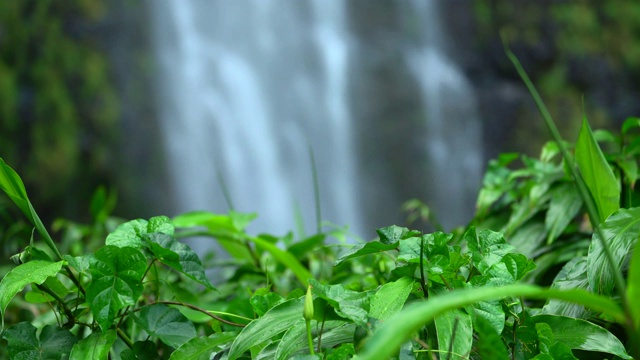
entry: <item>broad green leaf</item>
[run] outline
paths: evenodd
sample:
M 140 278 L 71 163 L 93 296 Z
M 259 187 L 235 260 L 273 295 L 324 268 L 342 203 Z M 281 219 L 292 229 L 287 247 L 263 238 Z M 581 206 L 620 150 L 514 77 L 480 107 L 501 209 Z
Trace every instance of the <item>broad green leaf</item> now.
M 145 256 L 137 249 L 130 247 L 119 247 L 107 245 L 97 251 L 91 261 L 89 270 L 92 276 L 92 281 L 86 289 L 86 299 L 96 320 L 105 332 L 110 326 L 117 311 L 127 306 L 134 305 L 142 293 L 142 286 L 141 281 L 147 264 Z
M 228 345 L 236 338 L 237 334 L 236 332 L 225 332 L 213 334 L 208 337 L 195 337 L 182 345 L 172 353 L 169 359 L 172 360 L 209 360 L 214 352 L 219 352 Z
M 545 220 L 545 226 L 548 233 L 547 238 L 547 244 L 551 244 L 556 239 L 560 236 L 572 220 L 576 217 L 582 206 L 583 202 L 577 189 L 572 183 L 565 183 L 551 190 L 551 198 Z
M 631 129 L 640 127 L 640 118 L 636 117 L 628 117 L 624 122 L 621 128 L 622 135 L 628 133 Z
M 276 306 L 267 312 L 264 316 L 254 320 L 247 325 L 235 339 L 229 351 L 228 359 L 235 360 L 252 347 L 263 343 L 294 326 L 299 323 L 305 322 L 302 316 L 304 299 L 300 298 L 286 301 Z
M 369 316 L 368 312 L 369 308 L 369 298 L 370 294 L 366 292 L 359 292 L 345 289 L 343 285 L 339 284 L 335 285 L 325 285 L 321 284 L 314 279 L 310 279 L 309 283 L 312 287 L 313 294 L 327 301 L 334 309 L 337 314 L 342 317 L 354 321 L 357 325 L 365 326 L 368 320 Z
M 558 290 L 571 289 L 581 289 L 586 290 L 589 288 L 587 274 L 587 258 L 585 256 L 575 258 L 566 263 L 561 270 L 556 276 L 551 287 Z M 583 316 L 585 312 L 583 306 L 573 303 L 563 301 L 556 299 L 550 299 L 547 304 L 543 307 L 542 312 L 546 314 L 560 315 L 578 318 Z
M 17 293 L 23 290 L 25 286 L 31 283 L 42 284 L 48 277 L 56 275 L 62 268 L 64 261 L 55 262 L 50 262 L 39 260 L 34 260 L 20 265 L 11 270 L 0 282 L 0 316 L 2 319 L 2 329 L 4 329 L 4 313 L 8 304 Z
M 554 339 L 553 332 L 548 324 L 544 323 L 536 323 L 535 326 L 538 337 L 538 341 L 539 347 L 540 352 L 548 354 L 551 347 L 554 343 Z
M 150 234 L 155 233 L 161 233 L 169 235 L 174 235 L 175 229 L 172 223 L 171 219 L 166 216 L 157 216 L 149 219 L 147 226 L 146 233 Z
M 563 291 L 552 289 L 545 289 L 530 285 L 520 284 L 515 284 L 502 287 L 487 287 L 456 290 L 432 297 L 429 300 L 412 304 L 393 316 L 387 321 L 381 324 L 366 342 L 363 350 L 359 355 L 359 359 L 370 360 L 390 358 L 393 354 L 397 353 L 401 345 L 408 340 L 423 326 L 431 322 L 436 317 L 454 309 L 473 304 L 479 301 L 499 300 L 508 297 L 549 298 L 557 298 L 582 304 L 605 314 L 621 324 L 625 321 L 625 314 L 614 301 L 605 297 L 601 297 L 585 291 L 577 290 L 567 290 Z
M 43 328 L 39 336 L 36 335 L 37 328 L 27 322 L 22 322 L 8 328 L 1 336 L 8 342 L 7 350 L 11 359 L 38 360 L 57 360 L 63 358 L 70 353 L 72 348 L 77 341 L 76 336 L 72 334 L 69 330 L 48 325 Z
M 452 310 L 434 318 L 437 334 L 439 350 L 447 353 L 446 358 L 467 358 L 471 351 L 473 340 L 473 334 L 472 319 L 470 315 L 459 310 Z
M 163 263 L 180 272 L 199 283 L 211 289 L 215 289 L 205 274 L 203 266 L 197 254 L 187 245 L 178 241 L 171 235 L 164 233 L 153 233 L 145 237 L 149 240 L 145 240 L 154 256 Z
M 183 315 L 176 309 L 167 306 L 163 304 L 153 304 L 143 307 L 133 316 L 133 320 L 151 336 L 159 338 L 164 343 L 174 348 L 178 348 L 196 336 L 196 331 L 194 325 Z
M 552 315 L 536 315 L 531 318 L 536 324 L 545 323 L 549 325 L 553 332 L 555 341 L 563 343 L 572 349 L 578 349 L 588 351 L 594 351 L 612 354 L 624 359 L 632 359 L 627 353 L 624 346 L 618 338 L 605 329 L 597 325 L 584 320 L 569 317 Z
M 614 287 L 614 271 L 621 269 L 626 258 L 630 253 L 640 234 L 640 208 L 632 208 L 630 209 L 621 209 L 613 214 L 600 226 L 601 232 L 604 236 L 615 262 L 614 267 L 611 267 L 608 261 L 603 247 L 598 232 L 594 233 L 588 254 L 587 265 L 587 273 L 591 290 L 596 293 L 606 295 L 611 295 Z
M 18 174 L 0 158 L 0 189 L 4 191 L 10 199 L 14 202 L 27 218 L 36 228 L 42 237 L 45 243 L 54 253 L 61 260 L 62 256 L 56 245 L 43 224 L 28 198 L 24 184 Z
M 275 259 L 293 272 L 300 282 L 302 284 L 306 286 L 308 279 L 312 278 L 311 273 L 291 254 L 282 250 L 269 242 L 259 237 L 248 237 L 248 239 L 258 247 L 265 251 L 268 251 Z
M 116 330 L 109 330 L 104 333 L 96 331 L 86 338 L 79 341 L 73 348 L 70 356 L 70 360 L 103 359 L 107 359 L 111 348 L 116 339 Z
M 413 278 L 403 277 L 396 281 L 385 284 L 379 288 L 375 294 L 371 298 L 369 316 L 381 320 L 387 320 L 392 315 L 399 311 L 404 305 L 413 287 L 414 282 Z
M 472 253 L 474 266 L 483 274 L 494 264 L 498 263 L 506 254 L 514 251 L 514 247 L 506 243 L 506 241 L 501 233 L 485 229 L 478 233 L 476 231 L 472 226 L 465 234 L 464 237 L 467 242 L 469 249 Z
M 581 174 L 592 196 L 598 210 L 600 222 L 605 221 L 610 214 L 619 209 L 620 197 L 620 186 L 617 180 L 605 158 L 592 132 L 585 114 L 578 139 L 576 143 L 575 159 Z
M 487 323 L 491 325 L 497 333 L 502 333 L 505 323 L 505 314 L 501 301 L 492 300 L 490 301 L 480 301 L 474 304 L 470 307 L 474 312 L 476 317 L 484 319 Z
M 630 263 L 627 285 L 627 298 L 636 328 L 640 329 L 640 301 L 637 300 L 640 299 L 640 246 L 634 246 L 633 254 Z
M 503 360 L 507 360 L 509 359 L 507 350 L 499 334 L 495 330 L 493 326 L 482 318 L 479 317 L 474 320 L 474 329 L 478 334 L 478 344 L 477 342 L 478 354 L 484 359 Z
M 565 343 L 557 342 L 549 348 L 549 353 L 554 360 L 580 360 L 575 357 L 572 353 L 571 349 L 564 344 Z
M 410 230 L 407 228 L 393 225 L 386 227 L 380 228 L 376 230 L 377 234 L 379 235 L 380 243 L 387 245 L 394 244 L 398 242 L 399 240 L 409 238 L 407 237 L 419 236 L 420 234 L 419 232 Z
M 355 245 L 339 258 L 336 261 L 334 265 L 336 266 L 349 259 L 371 254 L 392 250 L 397 248 L 397 243 L 388 244 L 384 244 L 380 242 L 376 242 L 374 241 Z
M 147 232 L 148 221 L 143 219 L 135 219 L 137 220 L 132 220 L 119 225 L 116 230 L 109 234 L 105 240 L 105 244 L 120 247 L 125 247 L 142 248 L 144 244 L 143 241 L 143 237 Z
M 252 306 L 254 311 L 259 317 L 264 315 L 268 310 L 281 303 L 285 300 L 282 296 L 276 293 L 272 292 L 265 288 L 261 288 L 254 293 L 249 300 Z

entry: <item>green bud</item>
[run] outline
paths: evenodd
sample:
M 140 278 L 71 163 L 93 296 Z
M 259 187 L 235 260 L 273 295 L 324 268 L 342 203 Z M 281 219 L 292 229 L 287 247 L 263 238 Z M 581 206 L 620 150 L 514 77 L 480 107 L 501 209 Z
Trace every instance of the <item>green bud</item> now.
M 314 314 L 314 310 L 313 297 L 311 291 L 311 285 L 309 285 L 306 293 L 305 298 L 303 312 L 303 316 L 306 321 L 310 321 L 313 318 Z

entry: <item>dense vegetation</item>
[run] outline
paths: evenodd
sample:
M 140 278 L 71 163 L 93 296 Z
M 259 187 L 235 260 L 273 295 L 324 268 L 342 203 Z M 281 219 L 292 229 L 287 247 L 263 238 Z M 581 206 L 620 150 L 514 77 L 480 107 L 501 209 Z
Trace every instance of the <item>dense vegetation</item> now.
M 12 229 L 1 229 L 17 236 L 21 250 L 12 257 L 15 265 L 0 281 L 0 309 L 4 355 L 14 359 L 158 359 L 262 359 L 363 359 L 408 358 L 537 359 L 639 358 L 640 322 L 640 247 L 634 247 L 640 232 L 640 210 L 634 207 L 640 148 L 640 118 L 627 118 L 618 134 L 592 131 L 585 117 L 575 144 L 562 140 L 543 103 L 514 56 L 508 53 L 533 95 L 553 137 L 537 158 L 506 153 L 491 162 L 478 198 L 476 216 L 470 224 L 452 233 L 428 233 L 397 226 L 380 227 L 377 241 L 346 245 L 338 228 L 298 240 L 295 236 L 252 235 L 244 231 L 255 215 L 232 212 L 226 215 L 198 212 L 182 214 L 171 219 L 164 216 L 126 221 L 111 217 L 115 198 L 103 189 L 96 191 L 89 208 L 93 221 L 89 226 L 59 219 L 54 226 L 63 234 L 54 242 L 31 204 L 22 181 L 14 170 L 0 159 L 0 187 L 35 228 L 27 242 L 29 226 L 16 220 Z M 229 258 L 201 257 L 182 241 L 191 237 L 211 240 L 229 253 Z

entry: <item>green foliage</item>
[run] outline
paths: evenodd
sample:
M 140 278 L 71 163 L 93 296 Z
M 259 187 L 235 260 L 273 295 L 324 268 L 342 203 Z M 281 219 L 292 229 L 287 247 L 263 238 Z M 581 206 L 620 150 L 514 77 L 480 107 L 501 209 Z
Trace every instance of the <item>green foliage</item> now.
M 357 244 L 324 244 L 329 235 L 322 233 L 296 240 L 293 234 L 252 236 L 245 230 L 255 214 L 191 212 L 170 219 L 164 216 L 122 222 L 109 216 L 114 200 L 103 190 L 98 190 L 91 202 L 92 225 L 81 225 L 66 221 L 56 222 L 64 231 L 60 242 L 52 240 L 33 209 L 18 175 L 0 159 L 0 187 L 38 230 L 40 238 L 23 236 L 22 250 L 12 258 L 18 263 L 0 281 L 0 315 L 10 325 L 2 333 L 8 358 L 185 359 L 349 359 L 426 358 L 455 359 L 574 359 L 586 353 L 628 359 L 639 356 L 635 343 L 640 326 L 640 311 L 637 304 L 640 262 L 638 246 L 640 210 L 634 207 L 640 123 L 636 118 L 625 121 L 620 136 L 592 131 L 584 119 L 583 130 L 574 146 L 561 140 L 540 98 L 536 98 L 555 139 L 544 147 L 539 159 L 507 153 L 490 163 L 478 198 L 476 216 L 466 228 L 453 234 L 441 232 L 427 233 L 395 225 L 377 229 L 378 240 Z M 193 237 L 217 243 L 227 256 L 197 254 L 183 241 Z M 19 319 L 12 314 L 36 308 L 31 315 Z M 88 240 L 90 247 L 79 249 L 71 244 Z M 599 142 L 615 144 L 603 151 Z

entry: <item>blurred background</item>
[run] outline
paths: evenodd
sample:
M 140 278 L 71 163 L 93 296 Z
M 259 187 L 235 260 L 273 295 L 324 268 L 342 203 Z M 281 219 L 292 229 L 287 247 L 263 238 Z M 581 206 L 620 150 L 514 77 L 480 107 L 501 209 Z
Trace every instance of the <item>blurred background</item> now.
M 249 231 L 282 234 L 289 230 L 309 234 L 315 230 L 315 177 L 323 219 L 339 226 L 347 225 L 354 236 L 372 238 L 376 227 L 404 223 L 403 202 L 416 197 L 428 205 L 446 230 L 470 220 L 486 162 L 501 152 L 520 152 L 535 156 L 549 137 L 530 97 L 504 53 L 500 35 L 505 36 L 542 95 L 567 140 L 576 141 L 583 103 L 593 128 L 617 129 L 627 116 L 640 116 L 640 3 L 632 0 L 533 1 L 519 0 L 353 0 L 349 1 L 219 0 L 66 0 L 0 0 L 0 156 L 22 176 L 33 204 L 47 226 L 60 217 L 89 222 L 89 202 L 96 188 L 102 184 L 119 195 L 114 214 L 127 218 L 173 215 L 191 210 L 258 212 L 259 217 Z M 13 205 L 2 195 L 0 209 L 5 224 L 13 219 Z

